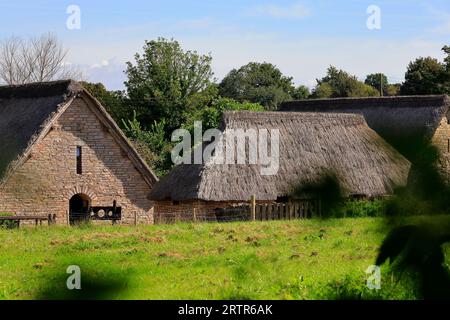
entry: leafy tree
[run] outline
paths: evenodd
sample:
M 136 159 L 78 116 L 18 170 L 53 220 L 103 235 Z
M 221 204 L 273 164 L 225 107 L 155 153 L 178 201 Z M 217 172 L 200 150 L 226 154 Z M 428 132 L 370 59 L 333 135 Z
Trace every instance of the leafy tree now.
M 378 91 L 372 87 L 358 80 L 356 76 L 353 76 L 343 70 L 339 70 L 331 65 L 327 71 L 327 75 L 320 80 L 317 80 L 318 83 L 312 95 L 313 98 L 326 98 L 349 97 L 362 97 L 375 96 L 379 95 Z
M 373 74 L 368 74 L 364 83 L 371 86 L 380 92 L 381 89 L 383 93 L 383 95 L 388 95 L 388 90 L 389 84 L 387 76 L 382 73 L 377 73 Z
M 446 70 L 444 77 L 444 83 L 445 91 L 448 95 L 450 92 L 450 46 L 444 46 L 442 49 L 447 56 L 444 59 L 445 66 Z
M 391 96 L 396 96 L 400 94 L 401 84 L 397 83 L 395 84 L 390 84 L 387 86 L 387 90 L 386 95 Z
M 101 83 L 97 83 L 81 82 L 84 88 L 90 92 L 106 109 L 116 122 L 120 125 L 122 124 L 122 120 L 130 117 L 130 112 L 129 114 L 128 109 L 124 103 L 125 95 L 123 91 L 108 91 L 105 86 Z
M 210 82 L 213 75 L 211 68 L 211 55 L 200 55 L 194 51 L 184 51 L 177 41 L 159 38 L 156 40 L 146 41 L 142 55 L 135 54 L 135 63 L 128 62 L 126 72 L 128 79 L 125 83 L 128 96 L 128 104 L 137 111 L 136 119 L 145 127 L 156 121 L 165 120 L 167 134 L 182 126 L 190 113 L 198 109 L 214 97 L 216 91 Z
M 292 94 L 295 89 L 293 85 L 292 78 L 284 76 L 277 67 L 269 63 L 260 63 L 252 62 L 238 69 L 233 69 L 222 81 L 219 86 L 219 94 L 224 97 L 231 98 L 239 102 L 243 102 L 247 101 L 261 104 L 268 110 L 276 110 L 279 104 L 285 101 L 292 99 Z
M 450 46 L 444 46 L 442 49 L 447 56 L 444 58 L 444 62 L 446 65 L 446 69 L 449 70 L 450 70 Z
M 222 98 L 222 97 L 213 101 L 213 103 L 209 106 L 204 108 L 197 112 L 188 124 L 188 128 L 193 128 L 193 121 L 202 121 L 203 130 L 207 130 L 213 128 L 219 128 L 221 119 L 224 112 L 229 111 L 263 111 L 266 109 L 259 104 L 255 103 L 245 102 L 241 103 L 229 98 Z
M 300 100 L 309 98 L 310 94 L 309 88 L 303 85 L 298 86 L 300 87 L 295 88 L 292 92 L 292 98 L 296 100 Z
M 333 95 L 333 89 L 331 85 L 329 83 L 325 82 L 323 83 L 321 83 L 316 86 L 313 92 L 312 97 L 317 99 L 328 98 L 332 97 Z
M 401 93 L 408 95 L 438 94 L 444 93 L 448 92 L 448 85 L 445 85 L 446 69 L 446 65 L 434 58 L 428 57 L 425 58 L 421 57 L 410 63 L 405 74 L 405 81 L 401 88 Z
M 127 120 L 122 120 L 125 135 L 129 138 L 137 150 L 143 158 L 155 171 L 158 176 L 163 176 L 171 168 L 170 153 L 171 148 L 170 143 L 167 142 L 165 138 L 165 121 L 163 120 L 159 122 L 154 121 L 149 130 L 144 130 L 136 117 L 136 112 L 133 112 L 132 118 Z

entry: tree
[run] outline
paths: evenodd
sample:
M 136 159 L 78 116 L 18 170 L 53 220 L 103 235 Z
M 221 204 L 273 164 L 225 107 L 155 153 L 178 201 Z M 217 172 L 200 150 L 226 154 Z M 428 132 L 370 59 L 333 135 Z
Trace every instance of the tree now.
M 327 71 L 327 75 L 320 80 L 317 80 L 318 83 L 312 95 L 313 98 L 326 98 L 349 97 L 361 97 L 378 96 L 379 92 L 372 87 L 358 80 L 356 76 L 353 76 L 343 70 L 339 70 L 331 65 Z
M 405 74 L 405 81 L 402 85 L 401 89 L 401 93 L 407 95 L 439 94 L 448 92 L 448 85 L 445 85 L 446 69 L 446 65 L 434 58 L 428 57 L 425 58 L 421 57 L 410 63 Z
M 444 81 L 445 92 L 448 94 L 450 93 L 450 46 L 444 46 L 442 49 L 447 56 L 444 59 L 445 66 L 446 70 L 443 81 Z
M 389 84 L 387 76 L 382 73 L 377 73 L 373 74 L 368 74 L 364 83 L 371 86 L 377 90 L 384 95 L 388 95 L 388 90 Z
M 81 82 L 84 88 L 90 92 L 106 109 L 108 112 L 118 124 L 122 124 L 122 120 L 127 120 L 130 116 L 130 112 L 128 112 L 128 109 L 124 103 L 125 99 L 125 93 L 122 91 L 108 91 L 105 86 L 101 83 L 97 83 Z
M 309 98 L 310 94 L 309 88 L 303 85 L 301 85 L 299 86 L 293 90 L 292 94 L 292 98 L 296 100 L 300 100 Z
M 316 86 L 313 92 L 312 97 L 317 99 L 330 98 L 333 96 L 333 90 L 332 86 L 328 83 L 324 82 L 325 83 L 321 83 Z
M 67 79 L 79 80 L 81 77 L 81 72 L 75 68 L 66 63 L 67 51 L 55 35 L 49 33 L 38 37 L 26 40 L 16 37 L 12 37 L 1 42 L 0 47 L 0 80 L 10 85 L 17 84 L 22 84 Z
M 446 69 L 449 70 L 450 70 L 450 46 L 444 46 L 442 49 L 447 56 L 444 58 L 444 62 L 446 65 Z
M 277 67 L 269 63 L 260 63 L 252 62 L 238 69 L 233 69 L 221 82 L 219 86 L 219 93 L 221 96 L 233 99 L 239 102 L 243 102 L 247 101 L 261 104 L 268 110 L 276 110 L 279 104 L 285 101 L 292 100 L 292 95 L 295 89 L 293 85 L 292 78 L 284 76 Z
M 235 100 L 228 98 L 219 97 L 213 101 L 210 105 L 200 110 L 185 124 L 188 129 L 193 129 L 194 121 L 202 121 L 202 129 L 205 131 L 209 129 L 215 128 L 219 128 L 223 113 L 227 111 L 265 111 L 265 109 L 262 105 L 255 103 L 245 102 L 241 103 Z
M 146 41 L 142 55 L 135 54 L 135 63 L 128 62 L 126 72 L 128 79 L 125 83 L 127 91 L 129 108 L 137 111 L 137 120 L 146 128 L 155 121 L 165 121 L 168 136 L 175 129 L 180 128 L 190 113 L 203 106 L 214 97 L 217 91 L 211 83 L 212 76 L 211 63 L 211 55 L 200 55 L 194 51 L 184 51 L 177 41 L 159 38 L 156 40 Z
M 122 120 L 125 135 L 129 138 L 136 149 L 142 157 L 158 176 L 162 176 L 168 172 L 172 166 L 170 154 L 171 149 L 170 144 L 165 139 L 165 121 L 157 122 L 155 120 L 148 130 L 144 130 L 136 117 L 136 112 L 133 112 L 131 119 L 126 120 Z
M 400 94 L 401 84 L 399 83 L 395 83 L 397 84 L 389 84 L 387 88 L 387 95 L 390 96 L 396 96 Z

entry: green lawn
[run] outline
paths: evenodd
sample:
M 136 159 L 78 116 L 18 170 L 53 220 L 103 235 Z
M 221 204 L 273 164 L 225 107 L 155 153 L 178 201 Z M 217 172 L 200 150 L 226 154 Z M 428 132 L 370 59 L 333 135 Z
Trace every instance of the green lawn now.
M 398 281 L 386 266 L 382 270 L 382 289 L 378 291 L 368 290 L 365 285 L 367 277 L 365 270 L 373 264 L 384 235 L 384 221 L 378 217 L 328 220 L 254 222 L 226 224 L 184 224 L 156 226 L 127 227 L 123 226 L 55 227 L 24 228 L 19 230 L 0 230 L 0 299 L 96 298 L 129 299 L 325 299 L 350 297 L 396 299 L 414 299 L 414 291 L 407 281 Z M 82 290 L 74 292 L 66 289 L 66 270 L 69 265 L 80 265 L 82 274 Z

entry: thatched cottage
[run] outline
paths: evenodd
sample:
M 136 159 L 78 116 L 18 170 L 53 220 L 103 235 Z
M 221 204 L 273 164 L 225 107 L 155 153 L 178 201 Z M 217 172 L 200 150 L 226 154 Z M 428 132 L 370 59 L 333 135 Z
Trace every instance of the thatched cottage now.
M 446 175 L 450 176 L 450 97 L 446 95 L 430 95 L 428 96 L 407 96 L 385 97 L 328 99 L 306 100 L 286 102 L 280 107 L 280 111 L 346 113 L 359 114 L 364 116 L 369 126 L 410 160 L 413 161 L 417 151 L 424 144 L 434 144 L 440 151 L 439 166 Z
M 259 203 L 284 201 L 296 188 L 316 182 L 326 173 L 332 172 L 338 179 L 346 195 L 373 197 L 391 194 L 395 188 L 406 184 L 410 167 L 410 163 L 379 136 L 376 132 L 369 128 L 362 116 L 358 115 L 314 113 L 270 112 L 226 112 L 224 116 L 221 130 L 226 134 L 230 130 L 240 129 L 247 130 L 251 129 L 262 130 L 279 129 L 279 168 L 275 175 L 261 175 L 261 164 L 217 164 L 211 161 L 201 164 L 180 164 L 154 186 L 149 197 L 155 201 L 155 219 L 166 214 L 192 215 L 192 209 L 196 208 L 198 214 L 212 215 L 217 208 L 222 208 L 248 201 L 253 194 Z M 210 160 L 220 156 L 222 152 L 218 151 Z
M 89 214 L 89 209 L 95 206 L 120 207 L 123 224 L 136 222 L 153 223 L 153 212 L 152 203 L 147 196 L 157 179 L 129 142 L 105 109 L 78 83 L 71 81 L 56 82 L 0 87 L 0 212 L 6 212 L 21 216 L 56 214 L 58 223 L 65 224 L 70 220 L 72 214 Z

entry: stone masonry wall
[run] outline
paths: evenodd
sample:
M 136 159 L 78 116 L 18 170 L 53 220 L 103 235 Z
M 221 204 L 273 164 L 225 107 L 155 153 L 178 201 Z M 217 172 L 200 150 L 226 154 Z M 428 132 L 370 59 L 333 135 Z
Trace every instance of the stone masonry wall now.
M 91 206 L 112 206 L 114 199 L 122 209 L 122 223 L 129 224 L 134 223 L 136 214 L 138 223 L 153 224 L 153 211 L 152 202 L 146 198 L 150 191 L 150 187 L 125 153 L 83 99 L 77 98 L 55 124 L 50 132 L 39 144 L 35 146 L 29 159 L 0 188 L 0 212 L 10 212 L 19 215 L 39 215 L 56 214 L 58 224 L 67 224 L 68 219 L 67 214 L 71 197 L 77 194 L 84 194 L 91 198 Z M 82 160 L 83 172 L 80 176 L 76 170 L 76 146 L 82 146 Z
M 450 112 L 443 118 L 438 129 L 437 129 L 433 138 L 433 142 L 439 149 L 441 154 L 440 161 L 440 167 L 444 175 L 450 183 L 450 126 L 449 122 L 450 118 Z

